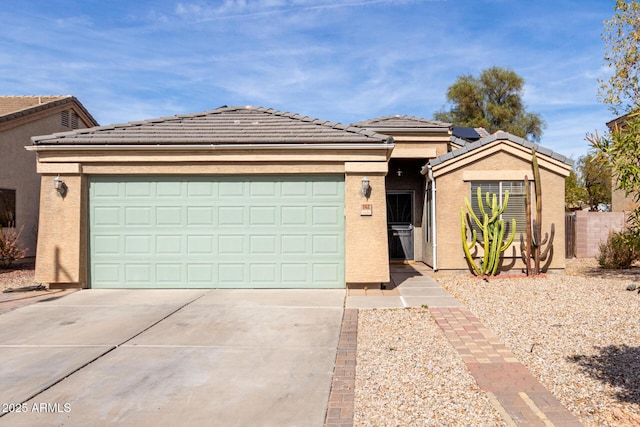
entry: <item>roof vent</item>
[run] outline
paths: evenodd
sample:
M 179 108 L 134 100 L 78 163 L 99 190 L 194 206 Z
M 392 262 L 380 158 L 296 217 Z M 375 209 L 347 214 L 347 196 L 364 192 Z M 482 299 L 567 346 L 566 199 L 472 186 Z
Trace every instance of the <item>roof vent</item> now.
M 79 123 L 77 114 L 72 110 L 65 110 L 61 112 L 61 126 L 74 129 L 79 129 Z

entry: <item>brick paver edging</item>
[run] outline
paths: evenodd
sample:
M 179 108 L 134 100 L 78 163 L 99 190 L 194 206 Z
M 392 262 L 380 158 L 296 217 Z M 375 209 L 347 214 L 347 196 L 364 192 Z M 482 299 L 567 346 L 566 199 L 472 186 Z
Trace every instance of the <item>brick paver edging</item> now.
M 341 330 L 337 349 L 336 358 L 325 420 L 325 427 L 349 427 L 353 426 L 355 388 L 357 341 L 358 315 L 358 309 L 345 309 L 343 315 Z
M 549 426 L 582 426 L 579 420 L 570 413 L 529 371 L 500 341 L 498 337 L 489 329 L 466 307 L 451 307 L 449 308 L 430 308 L 430 313 L 447 338 L 462 358 L 480 388 L 488 393 L 493 404 L 503 416 L 508 425 Z

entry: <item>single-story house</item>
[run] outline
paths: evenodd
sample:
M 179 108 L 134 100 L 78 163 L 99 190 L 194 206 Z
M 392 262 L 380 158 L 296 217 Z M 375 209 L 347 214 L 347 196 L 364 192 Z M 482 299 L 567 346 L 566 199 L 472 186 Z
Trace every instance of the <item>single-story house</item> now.
M 96 126 L 97 122 L 80 102 L 74 96 L 0 96 L 0 228 L 21 230 L 20 241 L 23 247 L 28 249 L 27 256 L 35 256 L 40 192 L 40 177 L 36 171 L 36 160 L 33 154 L 25 151 L 24 146 L 30 144 L 32 136 Z
M 389 281 L 389 261 L 424 262 L 437 270 L 468 270 L 460 242 L 460 208 L 476 184 L 492 183 L 500 191 L 508 185 L 523 187 L 524 174 L 531 176 L 531 143 L 504 133 L 483 136 L 471 129 L 455 132 L 450 124 L 407 116 L 389 116 L 348 126 L 266 108 L 225 106 L 211 111 L 34 137 L 28 150 L 36 152 L 42 181 L 40 243 L 37 256 L 36 280 L 52 284 L 99 288 L 131 287 L 278 288 L 342 288 L 346 286 L 378 286 Z M 564 181 L 571 167 L 568 160 L 548 150 L 538 149 L 544 195 L 544 226 L 555 222 L 557 235 L 564 236 Z M 564 246 L 558 244 L 548 267 L 552 270 L 564 269 Z M 511 268 L 518 268 L 516 260 L 507 262 Z

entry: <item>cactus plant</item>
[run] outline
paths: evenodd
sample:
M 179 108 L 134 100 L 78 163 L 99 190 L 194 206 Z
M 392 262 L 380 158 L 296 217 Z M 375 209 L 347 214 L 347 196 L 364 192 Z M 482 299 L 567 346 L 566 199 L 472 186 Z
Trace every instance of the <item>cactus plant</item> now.
M 499 217 L 507 207 L 510 192 L 506 191 L 502 205 L 497 204 L 497 194 L 486 192 L 484 204 L 480 187 L 476 190 L 481 219 L 473 210 L 468 198 L 465 197 L 465 203 L 468 213 L 465 213 L 464 207 L 461 208 L 461 234 L 464 253 L 475 274 L 479 276 L 486 275 L 496 275 L 500 264 L 501 255 L 511 244 L 515 236 L 516 226 L 516 220 L 512 219 L 512 230 L 505 243 L 505 221 Z M 471 227 L 471 242 L 467 242 L 467 224 L 470 218 L 476 223 L 482 234 L 482 244 L 484 251 L 482 259 L 477 263 L 473 258 L 471 251 L 478 242 L 476 230 Z M 488 209 L 484 208 L 486 203 Z
M 529 183 L 528 176 L 525 175 L 525 205 L 527 220 L 526 243 L 524 235 L 520 234 L 520 242 L 521 256 L 525 265 L 526 275 L 539 275 L 541 272 L 540 262 L 546 260 L 549 254 L 553 252 L 553 243 L 555 232 L 555 224 L 551 223 L 550 234 L 545 232 L 545 237 L 541 240 L 542 230 L 542 199 L 540 175 L 535 146 L 531 149 L 532 155 L 532 164 L 534 180 L 536 209 L 536 219 L 531 219 L 531 199 L 529 193 Z M 532 258 L 534 263 L 532 269 L 531 262 Z M 546 245 L 546 248 L 542 248 Z

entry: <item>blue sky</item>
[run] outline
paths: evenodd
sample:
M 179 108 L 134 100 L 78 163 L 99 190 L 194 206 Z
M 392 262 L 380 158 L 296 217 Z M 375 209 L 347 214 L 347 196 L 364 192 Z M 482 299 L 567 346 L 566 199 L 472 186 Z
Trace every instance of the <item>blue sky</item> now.
M 473 74 L 492 66 L 509 67 L 525 79 L 524 101 L 530 111 L 540 114 L 548 124 L 540 144 L 575 159 L 589 150 L 584 133 L 605 130 L 605 123 L 614 117 L 597 99 L 598 78 L 607 78 L 609 72 L 604 65 L 603 21 L 612 17 L 614 0 L 275 0 L 167 1 L 27 0 L 7 3 L 0 10 L 0 93 L 8 95 L 75 95 L 102 125 L 210 110 L 223 105 L 249 105 L 269 107 L 347 124 L 384 115 L 403 114 L 432 118 L 434 112 L 446 106 L 446 90 L 460 75 Z

